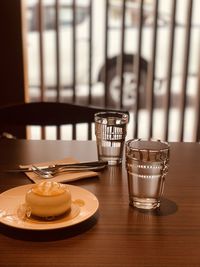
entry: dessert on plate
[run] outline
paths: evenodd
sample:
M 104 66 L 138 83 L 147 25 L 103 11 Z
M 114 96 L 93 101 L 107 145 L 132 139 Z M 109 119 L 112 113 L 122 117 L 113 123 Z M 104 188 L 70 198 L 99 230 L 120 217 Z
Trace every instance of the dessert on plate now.
M 70 191 L 67 187 L 66 185 L 60 183 L 49 181 L 45 181 L 38 184 L 33 185 L 33 187 L 27 191 L 25 198 L 25 202 L 31 212 L 31 215 L 44 218 L 51 217 L 56 217 L 61 215 L 71 210 L 71 195 Z

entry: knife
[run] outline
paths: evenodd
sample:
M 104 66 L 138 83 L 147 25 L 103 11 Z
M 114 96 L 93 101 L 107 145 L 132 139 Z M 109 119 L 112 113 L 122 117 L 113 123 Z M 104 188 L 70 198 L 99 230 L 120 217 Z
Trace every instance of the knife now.
M 39 166 L 37 167 L 45 170 L 46 169 L 54 169 L 56 167 L 83 167 L 100 166 L 104 166 L 108 165 L 108 162 L 106 161 L 90 161 L 88 162 L 84 162 L 70 163 L 66 163 L 52 164 L 41 166 Z M 4 170 L 1 171 L 5 172 L 31 172 L 33 171 L 32 167 L 33 168 L 31 164 L 30 163 L 30 167 L 23 167 L 25 168 L 19 166 L 19 168 Z

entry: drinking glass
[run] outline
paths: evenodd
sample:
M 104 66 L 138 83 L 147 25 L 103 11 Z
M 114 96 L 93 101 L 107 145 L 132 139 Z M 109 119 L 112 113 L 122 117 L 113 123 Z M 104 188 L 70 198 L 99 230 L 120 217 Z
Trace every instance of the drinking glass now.
M 157 140 L 153 140 L 133 139 L 126 142 L 126 166 L 128 179 L 129 199 L 130 205 L 138 208 L 147 209 L 152 209 L 156 208 L 160 206 L 160 200 L 163 193 L 164 187 L 165 178 L 168 172 L 169 158 L 170 149 L 168 143 L 163 141 Z
M 95 114 L 95 132 L 96 136 L 97 146 L 98 159 L 103 161 L 107 161 L 109 166 L 110 165 L 117 165 L 121 163 L 122 162 L 124 145 L 125 139 L 127 132 L 128 114 L 121 112 L 100 112 Z

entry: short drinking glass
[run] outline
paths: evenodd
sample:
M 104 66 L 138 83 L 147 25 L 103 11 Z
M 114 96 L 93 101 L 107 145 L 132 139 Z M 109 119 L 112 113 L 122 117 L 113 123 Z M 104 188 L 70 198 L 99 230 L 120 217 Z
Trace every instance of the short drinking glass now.
M 107 161 L 109 165 L 117 165 L 121 163 L 122 161 L 124 145 L 126 134 L 127 132 L 128 114 L 119 112 L 100 112 L 95 114 L 95 132 L 96 136 L 97 146 L 98 159 L 103 161 Z
M 169 157 L 169 153 L 170 151 L 168 143 L 163 141 L 157 140 L 152 140 L 134 139 L 126 142 L 126 166 L 128 179 L 129 197 L 130 205 L 138 208 L 147 209 L 152 209 L 156 208 L 160 206 L 160 199 L 163 193 L 164 185 L 165 178 L 168 171 Z

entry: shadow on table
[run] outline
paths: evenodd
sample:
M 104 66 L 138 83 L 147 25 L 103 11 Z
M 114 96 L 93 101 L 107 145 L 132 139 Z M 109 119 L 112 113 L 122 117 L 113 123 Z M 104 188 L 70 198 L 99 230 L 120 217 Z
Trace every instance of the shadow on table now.
M 178 207 L 176 203 L 168 199 L 164 198 L 162 198 L 160 207 L 154 210 L 150 210 L 138 209 L 137 210 L 142 213 L 152 214 L 154 216 L 166 216 L 176 213 L 178 209 Z
M 28 230 L 13 228 L 2 224 L 0 225 L 0 229 L 1 233 L 7 236 L 12 238 L 17 239 L 28 241 L 38 242 L 53 241 L 65 239 L 78 235 L 92 228 L 96 223 L 98 219 L 98 211 L 95 215 L 83 222 L 72 226 L 60 229 L 46 230 L 41 230 L 37 231 L 33 230 Z

